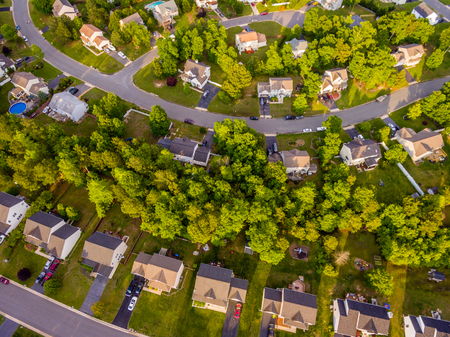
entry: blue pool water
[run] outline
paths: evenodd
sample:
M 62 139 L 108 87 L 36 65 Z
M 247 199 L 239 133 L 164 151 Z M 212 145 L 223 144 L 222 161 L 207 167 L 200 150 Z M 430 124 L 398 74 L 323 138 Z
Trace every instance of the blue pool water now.
M 21 102 L 17 103 L 16 103 L 10 107 L 9 112 L 13 114 L 19 114 L 26 110 L 27 106 L 25 103 Z
M 159 1 L 152 3 L 145 6 L 145 8 L 148 12 L 148 10 L 153 10 L 155 7 L 156 6 L 160 4 L 164 3 L 164 1 Z

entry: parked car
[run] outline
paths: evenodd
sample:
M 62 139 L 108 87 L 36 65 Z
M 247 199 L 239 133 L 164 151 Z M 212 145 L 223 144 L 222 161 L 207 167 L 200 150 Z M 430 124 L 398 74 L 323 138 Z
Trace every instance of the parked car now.
M 19 58 L 15 60 L 15 64 L 18 64 L 22 62 L 22 58 Z
M 267 150 L 267 152 L 269 156 L 273 154 L 273 152 L 272 147 L 268 147 Z
M 243 29 L 247 32 L 250 32 L 252 30 L 250 28 L 246 27 Z
M 49 269 L 53 271 L 57 271 L 56 270 L 58 267 L 60 263 L 60 260 L 59 259 L 55 259 L 52 264 L 50 268 Z
M 321 127 L 317 127 L 317 131 L 325 131 L 326 129 L 326 127 L 320 126 Z
M 383 95 L 375 99 L 378 101 L 379 102 L 380 102 L 384 101 L 387 96 L 388 95 Z
M 207 141 L 205 139 L 202 144 L 202 147 L 205 147 L 207 145 Z
M 142 290 L 144 284 L 141 282 L 140 282 L 136 288 L 135 293 L 135 295 L 139 295 Z
M 240 317 L 242 306 L 242 304 L 238 303 L 235 308 L 235 313 L 234 318 L 239 319 Z
M 116 48 L 112 45 L 108 45 L 108 47 L 106 47 L 112 51 L 116 51 Z
M 133 311 L 134 308 L 136 304 L 138 297 L 134 296 L 131 300 L 129 305 L 128 308 L 129 311 Z
M 267 12 L 261 12 L 261 15 L 267 15 L 269 13 Z
M 251 120 L 259 120 L 259 117 L 255 116 L 251 116 L 250 119 Z
M 37 112 L 34 112 L 30 117 L 31 119 L 35 117 L 37 114 Z
M 285 116 L 284 119 L 287 120 L 292 120 L 296 119 L 296 117 L 291 115 L 287 115 L 289 116 Z
M 225 16 L 223 15 L 225 14 L 221 13 L 218 15 L 223 18 Z
M 322 97 L 325 102 L 329 102 L 329 100 L 330 100 L 326 94 L 325 93 Z
M 70 89 L 69 88 L 69 93 L 72 93 L 70 94 L 75 95 L 79 90 L 80 89 L 74 87 Z
M 307 133 L 312 132 L 312 129 L 308 128 L 306 128 L 302 130 L 304 131 L 302 132 Z
M 16 25 L 16 29 L 19 30 L 20 30 L 20 26 L 18 25 Z
M 126 297 L 130 297 L 132 293 L 136 283 L 134 279 L 133 279 L 130 284 L 126 292 Z
M 52 278 L 53 274 L 52 272 L 48 272 L 45 276 L 44 278 L 44 282 L 47 281 Z
M 0 34 L 0 39 L 4 38 L 3 37 L 3 34 Z
M 0 246 L 2 244 L 5 239 L 5 235 L 0 235 Z
M 388 125 L 393 132 L 396 132 L 396 128 L 395 127 L 392 123 L 388 123 Z
M 28 38 L 27 40 L 26 36 L 23 36 L 23 40 L 26 42 L 28 42 Z
M 268 337 L 274 337 L 275 335 L 275 333 L 274 324 L 269 324 Z
M 53 257 L 50 257 L 48 261 L 46 263 L 44 267 L 44 269 L 48 269 L 55 259 L 55 257 L 51 256 Z
M 209 94 L 209 90 L 205 90 L 202 96 L 204 98 L 206 98 Z
M 296 118 L 297 120 L 305 118 L 304 117 L 304 115 L 300 115 L 296 116 Z
M 255 3 L 252 2 L 251 5 L 253 7 L 255 7 Z
M 40 281 L 44 278 L 45 274 L 45 272 L 41 272 L 37 278 L 35 282 L 36 284 L 40 283 Z
M 262 96 L 260 99 L 260 104 L 261 106 L 265 104 L 264 99 Z
M 278 148 L 277 143 L 274 143 L 273 146 L 273 150 L 276 154 L 278 152 Z
M 125 53 L 124 55 L 123 52 L 118 52 L 118 54 L 121 58 L 126 59 Z
M 6 285 L 7 283 L 8 285 L 10 281 L 4 277 L 0 277 L 0 282 Z
M 22 59 L 25 61 L 26 61 L 31 57 L 26 56 Z
M 330 100 L 333 100 L 333 97 L 331 93 L 328 93 L 327 95 Z
M 108 48 L 104 48 L 104 51 L 108 54 L 112 53 L 110 52 L 112 51 Z
M 194 121 L 190 119 L 185 119 L 184 122 L 188 124 L 194 124 Z

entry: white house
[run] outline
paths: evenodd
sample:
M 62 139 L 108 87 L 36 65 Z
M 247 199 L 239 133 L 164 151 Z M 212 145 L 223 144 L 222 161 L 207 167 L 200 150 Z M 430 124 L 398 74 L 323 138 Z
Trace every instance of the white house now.
M 441 320 L 440 315 L 436 318 L 427 317 L 422 315 L 417 317 L 415 316 L 409 315 L 403 317 L 405 337 L 411 337 L 434 336 L 442 336 L 442 337 L 450 335 L 450 321 Z
M 291 97 L 293 89 L 293 80 L 290 78 L 269 78 L 269 82 L 264 82 L 258 83 L 258 97 L 279 97 L 277 98 Z
M 419 44 L 410 44 L 408 45 L 400 46 L 396 52 L 390 54 L 395 58 L 396 62 L 395 67 L 402 66 L 413 67 L 419 63 L 425 53 L 423 46 Z
M 429 21 L 430 25 L 434 25 L 438 23 L 439 21 L 439 15 L 424 3 L 421 3 L 421 4 L 417 6 L 413 9 L 411 14 L 412 14 L 418 19 L 423 18 L 421 19 L 426 19 Z
M 14 62 L 8 57 L 2 54 L 0 54 L 0 68 L 3 70 L 8 70 L 6 69 L 11 68 L 14 70 L 16 70 L 16 68 Z
M 356 139 L 344 144 L 340 151 L 340 155 L 346 165 L 351 166 L 363 164 L 367 166 L 366 170 L 370 170 L 375 168 L 378 164 L 378 162 L 381 158 L 381 153 L 379 144 L 369 139 L 364 139 L 356 138 Z
M 329 93 L 336 91 L 345 90 L 348 85 L 348 74 L 346 69 L 330 69 L 332 70 L 327 70 L 322 78 L 323 81 L 320 90 L 320 94 Z
M 52 233 L 49 241 L 46 250 L 48 254 L 64 260 L 70 253 L 77 242 L 81 235 L 81 229 L 67 224 L 64 225 Z
M 324 9 L 329 10 L 333 10 L 333 11 L 338 9 L 342 6 L 343 0 L 318 0 L 318 1 Z
M 37 77 L 31 73 L 23 72 L 16 72 L 13 77 L 11 81 L 15 87 L 19 87 L 28 95 L 36 95 L 40 91 L 46 94 L 50 93 L 48 87 L 45 83 L 42 78 Z
M 39 211 L 28 218 L 25 224 L 24 233 L 25 237 L 25 241 L 30 243 L 41 248 L 47 249 L 50 239 L 51 235 L 65 225 L 65 221 L 61 218 L 42 211 Z
M 396 132 L 395 137 L 409 155 L 414 162 L 419 161 L 424 158 L 430 155 L 435 151 L 440 149 L 444 146 L 444 142 L 441 134 L 433 131 L 431 129 L 427 128 L 417 133 L 413 130 L 409 128 L 403 128 Z
M 305 52 L 308 46 L 308 42 L 307 41 L 302 39 L 300 40 L 299 40 L 295 38 L 285 43 L 291 45 L 294 58 L 301 58 L 302 56 Z
M 211 151 L 209 148 L 205 147 L 201 146 L 203 147 L 197 147 L 192 162 L 192 164 L 206 167 L 211 155 Z
M 195 0 L 197 7 L 201 7 L 202 8 L 214 10 L 218 8 L 218 1 L 214 0 Z
M 185 64 L 184 71 L 181 75 L 181 77 L 184 82 L 189 82 L 193 86 L 197 87 L 201 89 L 206 85 L 211 76 L 210 71 L 211 67 L 201 62 L 195 61 L 188 59 Z
M 109 46 L 110 42 L 108 39 L 103 36 L 103 32 L 92 24 L 85 24 L 80 28 L 81 39 L 83 43 L 84 44 L 88 46 L 94 46 L 96 49 L 101 50 L 106 47 Z
M 0 233 L 4 235 L 8 235 L 11 231 L 15 229 L 22 220 L 30 206 L 22 199 L 0 191 Z
M 78 10 L 76 6 L 77 5 L 73 5 L 67 0 L 56 0 L 53 4 L 53 9 L 52 11 L 55 17 L 62 17 L 60 16 L 65 15 L 68 17 L 72 20 L 77 16 L 79 11 Z
M 173 24 L 175 23 L 174 17 L 178 16 L 179 14 L 178 9 L 174 0 L 169 0 L 155 6 L 153 10 L 153 14 L 155 18 L 163 27 L 168 28 Z
M 251 53 L 267 45 L 267 40 L 265 35 L 254 31 L 248 32 L 244 30 L 240 33 L 235 35 L 235 45 L 241 55 L 242 52 Z
M 280 154 L 282 158 L 283 163 L 286 168 L 286 174 L 304 174 L 308 172 L 311 165 L 310 160 L 310 156 L 307 151 L 302 151 L 295 149 L 288 151 L 281 151 Z
M 77 122 L 83 117 L 88 109 L 88 104 L 82 101 L 73 95 L 68 92 L 63 92 L 54 94 L 48 106 L 53 110 L 62 115 L 64 115 L 71 119 L 72 121 Z
M 148 291 L 155 293 L 159 295 L 164 291 L 169 293 L 173 289 L 177 289 L 179 285 L 184 268 L 183 262 L 174 258 L 158 254 L 149 255 L 141 252 L 136 258 L 133 264 L 131 274 L 138 275 L 144 277 L 149 283 L 145 286 L 149 288 Z
M 120 26 L 121 30 L 125 24 L 126 25 L 132 22 L 134 22 L 139 25 L 141 25 L 147 29 L 147 28 L 143 20 L 139 14 L 140 13 L 135 13 L 131 15 L 124 18 L 119 21 Z

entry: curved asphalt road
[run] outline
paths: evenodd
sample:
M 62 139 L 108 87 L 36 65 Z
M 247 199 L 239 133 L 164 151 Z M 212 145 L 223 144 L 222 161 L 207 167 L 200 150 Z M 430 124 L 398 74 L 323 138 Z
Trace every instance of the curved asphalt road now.
M 139 89 L 133 85 L 133 75 L 140 69 L 152 61 L 157 54 L 156 48 L 132 63 L 127 67 L 113 75 L 106 75 L 79 63 L 59 51 L 48 43 L 39 33 L 33 24 L 26 24 L 26 21 L 31 21 L 27 6 L 27 0 L 14 0 L 13 16 L 16 24 L 21 26 L 21 33 L 29 39 L 29 43 L 38 45 L 44 52 L 46 61 L 68 74 L 80 79 L 107 92 L 113 92 L 124 99 L 148 110 L 154 105 L 159 104 L 164 108 L 169 118 L 180 120 L 187 118 L 193 119 L 195 124 L 213 128 L 214 122 L 235 117 L 196 110 L 163 100 Z M 417 84 L 397 91 L 387 97 L 382 103 L 374 102 L 333 113 L 343 119 L 343 126 L 354 124 L 376 118 L 405 106 L 417 100 L 427 97 L 434 91 L 439 90 L 449 78 L 443 78 Z M 262 133 L 299 133 L 305 128 L 316 129 L 331 114 L 325 114 L 306 118 L 301 120 L 286 121 L 282 119 L 261 119 L 257 121 L 246 120 L 250 126 Z M 221 23 L 228 27 L 249 23 L 253 20 L 276 20 L 282 24 L 292 26 L 303 21 L 303 13 L 295 11 L 286 11 L 278 13 L 271 13 L 265 16 L 250 16 L 231 20 Z

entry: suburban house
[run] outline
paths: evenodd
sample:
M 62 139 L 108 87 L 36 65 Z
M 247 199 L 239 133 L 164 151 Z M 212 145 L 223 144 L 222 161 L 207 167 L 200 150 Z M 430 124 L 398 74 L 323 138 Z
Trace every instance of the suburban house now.
M 85 242 L 82 253 L 82 264 L 84 264 L 94 268 L 92 273 L 96 276 L 99 274 L 111 279 L 125 253 L 127 246 L 125 242 L 120 238 L 101 232 L 94 232 Z
M 282 103 L 283 97 L 291 97 L 293 89 L 293 80 L 290 78 L 269 78 L 269 82 L 264 82 L 258 83 L 258 97 L 262 97 L 266 98 L 269 97 L 273 97 L 280 98 Z
M 182 261 L 164 255 L 156 254 L 151 255 L 140 252 L 134 261 L 131 273 L 137 275 L 144 277 L 145 279 L 149 281 L 147 285 L 150 292 L 160 295 L 163 291 L 170 293 L 171 289 L 177 289 L 184 269 L 184 266 Z
M 441 134 L 433 131 L 431 129 L 427 128 L 417 133 L 413 130 L 409 128 L 403 128 L 396 132 L 395 137 L 398 141 L 408 153 L 414 162 L 418 161 L 427 157 L 443 147 L 444 145 L 443 139 Z
M 138 13 L 135 13 L 131 15 L 124 18 L 120 20 L 120 28 L 122 29 L 124 25 L 128 24 L 132 22 L 135 22 L 136 24 L 144 26 L 147 30 L 147 28 L 145 24 L 144 21 Z
M 197 7 L 201 7 L 202 8 L 214 10 L 218 8 L 218 1 L 214 0 L 195 0 Z
M 349 27 L 352 29 L 357 26 L 361 27 L 361 25 L 364 21 L 365 22 L 359 15 L 352 15 L 351 18 L 352 22 Z
M 389 329 L 390 321 L 387 310 L 385 307 L 347 299 L 337 299 L 333 301 L 333 317 L 334 333 L 342 335 L 352 337 L 363 335 L 382 335 L 387 336 L 389 333 Z
M 234 277 L 232 270 L 227 269 L 202 263 L 197 274 L 192 298 L 194 306 L 199 306 L 208 309 L 225 313 L 227 309 L 229 300 L 233 300 L 244 303 L 246 297 L 248 282 L 245 280 Z
M 400 66 L 405 66 L 412 67 L 416 65 L 421 61 L 422 57 L 425 53 L 423 46 L 419 44 L 412 44 L 399 47 L 397 52 L 391 54 L 395 59 L 397 63 L 396 63 L 395 67 Z
M 30 206 L 22 199 L 0 191 L 0 234 L 7 235 L 13 230 L 17 227 L 22 220 Z
M 429 6 L 424 3 L 421 3 L 421 4 L 417 6 L 413 9 L 411 14 L 412 14 L 418 19 L 423 18 L 421 19 L 426 19 L 429 21 L 430 25 L 434 25 L 438 23 L 440 18 L 438 14 L 432 10 Z
M 39 211 L 28 218 L 25 224 L 24 233 L 25 237 L 25 241 L 30 243 L 41 248 L 47 249 L 50 239 L 51 235 L 65 225 L 65 221 L 63 219 L 51 214 L 41 211 Z
M 342 159 L 346 165 L 351 166 L 365 164 L 366 168 L 364 169 L 369 170 L 373 169 L 378 165 L 378 161 L 381 159 L 381 152 L 379 144 L 369 139 L 364 139 L 356 138 L 356 139 L 344 144 L 340 151 L 340 155 Z
M 73 95 L 68 92 L 59 92 L 61 93 L 54 94 L 48 106 L 53 110 L 62 115 L 64 115 L 71 119 L 72 121 L 77 122 L 83 117 L 88 109 L 88 105 L 86 102 L 82 101 Z
M 318 1 L 324 9 L 329 10 L 336 10 L 340 8 L 342 6 L 343 0 L 320 0 Z
M 314 164 L 311 164 L 310 160 L 310 156 L 307 151 L 302 151 L 295 149 L 288 151 L 281 151 L 280 154 L 282 158 L 283 163 L 286 168 L 286 174 L 306 174 L 311 168 L 316 172 L 318 167 Z
M 109 46 L 110 42 L 108 39 L 103 36 L 103 32 L 92 24 L 85 24 L 80 28 L 81 39 L 83 43 L 84 44 L 88 46 L 92 46 L 99 50 L 101 50 L 106 47 Z
M 242 52 L 251 53 L 267 45 L 267 40 L 265 35 L 252 30 L 248 32 L 244 30 L 240 33 L 235 35 L 235 43 L 240 55 Z
M 439 315 L 438 318 L 433 318 L 425 316 L 421 316 L 417 317 L 415 316 L 409 315 L 403 317 L 405 336 L 406 337 L 438 336 L 441 337 L 450 336 L 450 322 L 448 321 L 441 320 Z
M 174 159 L 184 162 L 188 162 L 188 163 L 206 167 L 211 155 L 211 150 L 206 147 L 199 147 L 197 142 L 195 142 L 186 137 L 182 139 L 180 138 L 176 138 L 173 140 L 168 139 L 170 138 L 162 139 L 157 144 L 168 150 L 174 155 Z
M 36 95 L 40 91 L 46 94 L 50 93 L 48 87 L 45 83 L 42 78 L 37 77 L 31 73 L 25 72 L 16 72 L 13 77 L 11 81 L 15 87 L 21 88 L 27 95 Z
M 79 11 L 78 10 L 76 6 L 77 5 L 73 5 L 67 0 L 55 0 L 52 11 L 55 17 L 60 17 L 64 15 L 68 17 L 72 20 L 77 16 Z
M 0 54 L 0 68 L 5 71 L 9 68 L 12 68 L 13 70 L 17 70 L 16 69 L 14 62 L 8 57 L 2 54 Z
M 300 40 L 299 40 L 295 38 L 285 43 L 291 45 L 294 58 L 301 58 L 302 56 L 305 52 L 308 46 L 308 42 L 307 41 L 302 39 Z
M 283 288 L 284 289 L 278 289 L 264 288 L 261 312 L 268 313 L 278 316 L 275 327 L 276 329 L 288 331 L 295 333 L 297 328 L 304 330 L 308 330 L 310 325 L 315 325 L 317 313 L 317 300 L 315 295 L 310 294 L 300 291 Z
M 323 81 L 320 90 L 320 94 L 329 93 L 336 91 L 344 90 L 347 88 L 348 74 L 346 69 L 332 69 L 326 71 L 322 77 Z
M 153 10 L 153 14 L 155 18 L 163 27 L 168 28 L 172 26 L 175 22 L 174 17 L 175 17 L 179 15 L 178 9 L 174 0 L 170 0 L 161 3 L 155 6 Z
M 193 164 L 206 167 L 211 155 L 211 151 L 209 148 L 205 147 L 197 147 L 196 151 L 195 152 L 194 157 L 192 161 Z
M 192 86 L 197 87 L 201 89 L 206 85 L 211 75 L 210 71 L 211 67 L 197 60 L 194 61 L 190 59 L 188 59 L 185 64 L 184 70 L 181 77 L 184 82 L 189 82 Z
M 77 242 L 81 235 L 81 229 L 67 224 L 65 224 L 57 230 L 51 234 L 46 250 L 48 254 L 56 257 L 60 259 L 65 259 L 72 250 Z

